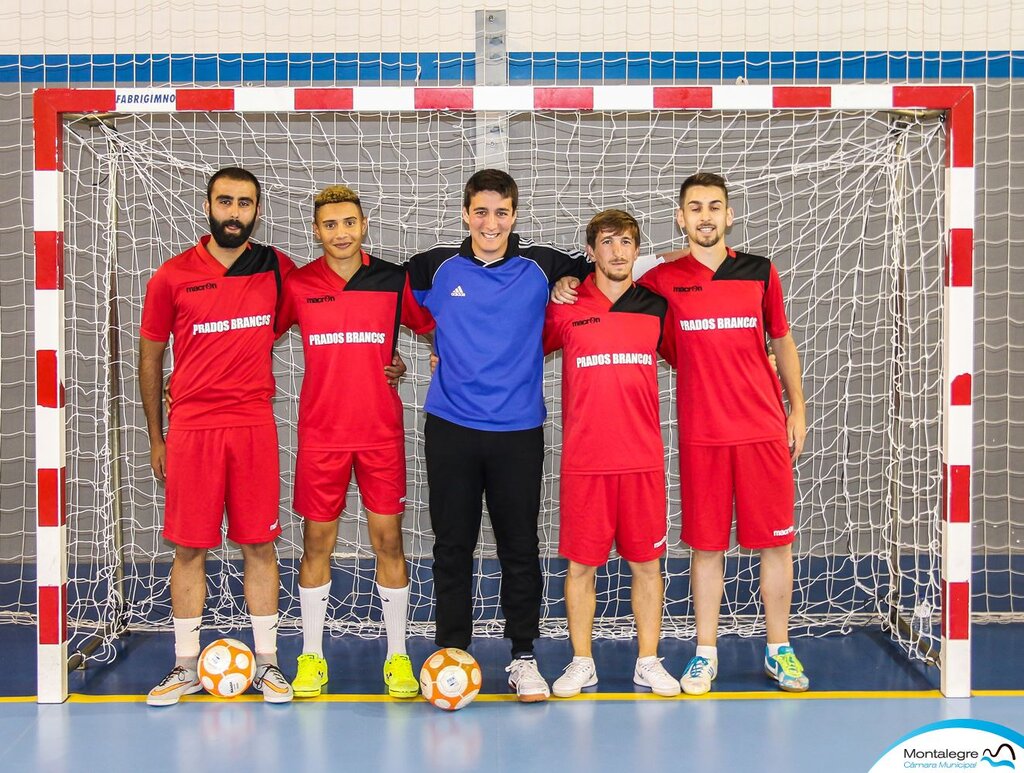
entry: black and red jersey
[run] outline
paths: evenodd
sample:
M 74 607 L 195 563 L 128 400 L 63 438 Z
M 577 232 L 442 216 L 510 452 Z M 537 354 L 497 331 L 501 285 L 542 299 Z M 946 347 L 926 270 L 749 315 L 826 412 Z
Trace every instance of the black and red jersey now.
M 785 413 L 780 382 L 767 357 L 766 337 L 781 338 L 789 332 L 779 275 L 767 258 L 729 250 L 725 262 L 714 272 L 688 254 L 675 261 L 655 266 L 637 281 L 667 298 L 672 322 L 670 335 L 678 369 L 677 407 L 680 443 L 709 445 L 740 444 L 787 438 Z
M 302 340 L 305 364 L 299 407 L 298 441 L 303 448 L 330 450 L 359 450 L 387 446 L 403 436 L 403 409 L 397 391 L 387 384 L 383 369 L 392 360 L 400 323 L 421 334 L 435 327 L 429 313 L 413 301 L 404 268 L 362 253 L 361 266 L 347 282 L 331 269 L 323 256 L 295 271 L 285 283 L 282 306 L 277 328 L 279 334 L 297 322 Z
M 207 235 L 195 246 L 162 264 L 148 282 L 142 316 L 141 335 L 151 341 L 166 342 L 173 336 L 173 370 L 170 378 L 171 408 L 168 422 L 177 429 L 202 429 L 275 423 L 270 401 L 275 389 L 271 363 L 275 318 L 282 281 L 295 266 L 289 258 L 273 248 L 252 242 L 228 270 L 209 253 L 207 246 L 211 237 Z
M 599 289 L 592 274 L 579 286 L 577 303 L 570 305 L 548 304 L 543 339 L 545 353 L 562 348 L 562 383 L 563 445 L 561 465 L 562 473 L 625 473 L 661 470 L 665 461 L 660 426 L 657 362 L 667 311 L 667 300 L 635 284 L 613 304 Z

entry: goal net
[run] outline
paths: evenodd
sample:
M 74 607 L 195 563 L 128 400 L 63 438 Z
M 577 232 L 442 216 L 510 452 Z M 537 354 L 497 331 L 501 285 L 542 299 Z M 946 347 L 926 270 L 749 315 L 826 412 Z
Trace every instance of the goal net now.
M 254 238 L 276 246 L 301 264 L 317 256 L 310 230 L 313 195 L 327 184 L 344 183 L 358 190 L 369 219 L 368 252 L 397 263 L 435 244 L 463 239 L 461 192 L 465 181 L 485 160 L 505 166 L 521 185 L 518 232 L 539 242 L 579 248 L 590 216 L 607 207 L 625 208 L 641 221 L 644 254 L 683 246 L 673 218 L 679 183 L 697 169 L 724 173 L 737 218 L 729 236 L 730 246 L 771 257 L 781 274 L 791 326 L 802 356 L 809 415 L 808 447 L 796 468 L 797 492 L 793 634 L 816 636 L 880 623 L 911 657 L 926 657 L 939 643 L 942 470 L 944 191 L 948 129 L 940 113 L 848 110 L 768 109 L 761 110 L 529 111 L 496 114 L 446 110 L 391 112 L 170 112 L 66 116 L 63 126 L 69 624 L 73 640 L 101 631 L 104 641 L 91 657 L 111 659 L 118 629 L 170 628 L 168 573 L 173 549 L 161 539 L 162 489 L 150 472 L 145 422 L 137 387 L 137 338 L 146 283 L 160 263 L 191 246 L 206 230 L 202 207 L 208 176 L 223 166 L 240 165 L 254 172 L 263 184 L 262 220 Z M 432 634 L 431 546 L 421 412 L 430 378 L 427 346 L 404 331 L 398 349 L 410 368 L 399 390 L 405 407 L 409 493 L 404 528 L 412 582 L 412 633 Z M 302 525 L 291 509 L 302 349 L 293 332 L 274 349 L 282 470 L 282 629 L 299 629 L 297 570 Z M 329 630 L 332 635 L 382 635 L 365 515 L 353 485 L 334 558 Z M 547 443 L 540 532 L 544 573 L 543 636 L 564 636 L 563 561 L 557 556 L 559 455 L 561 446 L 560 361 L 556 355 L 546 362 Z M 693 636 L 688 549 L 681 543 L 673 372 L 661 365 L 661 406 L 669 489 L 665 635 Z M 749 636 L 763 634 L 757 554 L 733 547 L 728 552 L 722 632 Z M 205 626 L 223 630 L 246 625 L 238 550 L 228 544 L 212 552 Z M 500 635 L 500 580 L 492 535 L 486 517 L 478 553 L 474 611 L 479 635 Z M 614 558 L 598 579 L 598 636 L 631 636 L 628 566 Z M 358 399 L 358 390 L 339 389 L 339 399 Z

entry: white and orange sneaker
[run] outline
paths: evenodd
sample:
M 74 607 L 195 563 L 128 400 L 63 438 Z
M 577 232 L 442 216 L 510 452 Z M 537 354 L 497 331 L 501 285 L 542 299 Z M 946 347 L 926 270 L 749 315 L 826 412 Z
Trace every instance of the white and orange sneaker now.
M 165 706 L 177 704 L 182 696 L 198 692 L 203 689 L 196 671 L 177 664 L 164 678 L 159 684 L 150 690 L 147 696 L 147 704 L 151 706 Z

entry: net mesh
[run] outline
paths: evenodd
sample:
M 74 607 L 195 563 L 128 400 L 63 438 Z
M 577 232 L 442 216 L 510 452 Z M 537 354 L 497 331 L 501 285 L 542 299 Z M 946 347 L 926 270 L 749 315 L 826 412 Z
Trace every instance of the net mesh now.
M 801 352 L 809 411 L 808 449 L 797 465 L 794 634 L 826 634 L 880 621 L 911 654 L 916 637 L 937 646 L 941 485 L 940 438 L 944 126 L 937 116 L 833 111 L 510 113 L 498 125 L 505 138 L 502 162 L 520 184 L 519 233 L 563 248 L 582 244 L 585 224 L 600 208 L 624 207 L 640 220 L 646 253 L 680 246 L 673 216 L 678 183 L 697 168 L 724 173 L 738 217 L 728 241 L 740 250 L 771 256 L 781 275 L 793 332 Z M 71 120 L 65 127 L 65 191 L 70 619 L 78 637 L 116 620 L 115 627 L 166 628 L 171 624 L 167 576 L 172 549 L 160 537 L 162 492 L 149 471 L 145 421 L 138 395 L 135 351 L 146 282 L 160 262 L 188 248 L 205 232 L 202 202 L 209 174 L 226 165 L 244 165 L 263 182 L 263 219 L 256 236 L 302 262 L 316 256 L 309 226 L 314 193 L 338 181 L 358 189 L 370 221 L 368 251 L 396 263 L 437 243 L 461 240 L 461 185 L 479 165 L 479 142 L 495 125 L 485 114 L 427 113 L 211 114 L 132 116 Z M 404 331 L 398 346 L 410 369 L 399 390 L 406 408 L 408 496 L 404 528 L 412 582 L 412 633 L 432 632 L 429 528 L 421 410 L 429 381 L 428 348 Z M 373 588 L 373 557 L 359 500 L 353 487 L 333 560 L 334 580 L 328 628 L 332 634 L 381 635 L 382 627 Z M 301 522 L 290 510 L 302 352 L 293 332 L 274 351 L 282 463 L 282 628 L 298 628 L 297 560 L 301 552 Z M 543 386 L 549 415 L 540 531 L 545 580 L 542 627 L 545 636 L 564 636 L 563 563 L 557 556 L 557 479 L 561 434 L 558 356 L 547 361 Z M 673 373 L 662 364 L 660 393 L 670 497 L 665 634 L 693 636 L 687 547 L 681 545 Z M 756 553 L 728 550 L 723 633 L 763 634 Z M 206 621 L 223 630 L 245 624 L 237 550 L 228 545 L 212 553 Z M 631 636 L 628 568 L 615 559 L 599 574 L 597 636 Z M 500 634 L 499 581 L 492 534 L 486 517 L 478 553 L 474 608 L 478 634 Z M 113 658 L 110 636 L 95 657 Z

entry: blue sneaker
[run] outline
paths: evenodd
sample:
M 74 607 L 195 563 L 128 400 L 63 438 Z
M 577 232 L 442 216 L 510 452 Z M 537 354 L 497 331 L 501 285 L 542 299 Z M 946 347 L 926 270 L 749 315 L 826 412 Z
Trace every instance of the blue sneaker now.
M 804 673 L 803 666 L 797 658 L 791 646 L 782 646 L 775 657 L 770 656 L 767 647 L 765 653 L 764 667 L 767 675 L 776 681 L 781 689 L 788 692 L 802 692 L 809 689 L 809 679 Z

